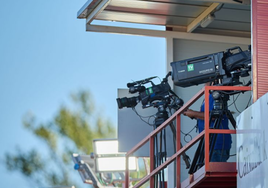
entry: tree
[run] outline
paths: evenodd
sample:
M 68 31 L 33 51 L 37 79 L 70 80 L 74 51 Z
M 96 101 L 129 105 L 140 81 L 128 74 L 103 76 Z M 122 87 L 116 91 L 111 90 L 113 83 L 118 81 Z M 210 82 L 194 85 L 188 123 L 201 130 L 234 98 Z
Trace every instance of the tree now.
M 71 96 L 72 101 L 74 105 L 72 109 L 62 106 L 58 110 L 54 118 L 46 123 L 39 123 L 34 115 L 28 113 L 23 119 L 23 126 L 34 135 L 38 139 L 43 141 L 47 149 L 46 151 L 41 151 L 37 148 L 34 148 L 29 151 L 23 151 L 18 147 L 15 153 L 5 153 L 5 164 L 7 169 L 11 171 L 18 171 L 32 183 L 38 186 L 69 185 L 75 185 L 75 182 L 69 172 L 78 173 L 73 170 L 73 165 L 71 158 L 72 153 L 90 154 L 93 150 L 91 143 L 93 139 L 102 138 L 115 138 L 115 129 L 111 122 L 98 115 L 95 110 L 91 95 L 85 91 L 81 91 Z

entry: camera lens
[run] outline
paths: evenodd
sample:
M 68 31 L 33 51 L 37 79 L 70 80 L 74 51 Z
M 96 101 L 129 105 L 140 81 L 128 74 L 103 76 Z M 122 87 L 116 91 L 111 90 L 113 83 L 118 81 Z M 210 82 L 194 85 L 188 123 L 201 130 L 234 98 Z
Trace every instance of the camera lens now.
M 120 109 L 124 107 L 129 107 L 127 108 L 134 107 L 136 106 L 138 101 L 138 97 L 133 97 L 129 98 L 126 97 L 122 98 L 117 98 L 116 101 L 117 99 L 118 108 Z

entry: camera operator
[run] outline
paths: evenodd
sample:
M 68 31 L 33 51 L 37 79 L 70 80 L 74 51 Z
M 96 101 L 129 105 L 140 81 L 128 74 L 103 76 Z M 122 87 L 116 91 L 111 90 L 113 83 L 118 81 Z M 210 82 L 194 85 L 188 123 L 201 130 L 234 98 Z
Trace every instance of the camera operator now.
M 210 161 L 213 162 L 225 162 L 229 159 L 231 144 L 232 143 L 231 136 L 230 134 L 218 134 L 217 137 Z M 197 120 L 197 125 L 200 133 L 204 130 L 204 116 L 205 102 L 204 100 L 200 108 L 200 111 L 196 111 L 189 109 L 183 112 L 184 115 Z M 229 129 L 228 126 L 228 119 L 226 115 L 224 113 L 219 129 Z M 211 93 L 209 96 L 209 111 L 213 110 L 214 99 L 213 98 Z M 215 120 L 215 118 L 213 118 L 210 124 L 210 128 L 213 128 Z M 209 86 L 214 84 L 209 82 L 205 84 L 205 86 Z

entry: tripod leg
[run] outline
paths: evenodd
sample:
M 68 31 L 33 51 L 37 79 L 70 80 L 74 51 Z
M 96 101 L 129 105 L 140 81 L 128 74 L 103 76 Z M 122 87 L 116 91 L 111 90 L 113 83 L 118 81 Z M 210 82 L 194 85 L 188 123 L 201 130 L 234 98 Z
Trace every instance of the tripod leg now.
M 211 159 L 214 149 L 216 141 L 218 134 L 211 134 L 210 137 L 210 143 L 209 158 L 210 160 L 208 161 L 211 161 Z M 222 122 L 223 114 L 220 114 L 218 118 L 215 119 L 215 123 L 214 124 L 213 129 L 219 129 Z
M 190 159 L 188 155 L 184 152 L 183 154 L 182 152 L 182 158 L 184 161 L 186 165 L 186 169 L 190 168 L 191 164 L 190 163 Z M 174 141 L 172 142 L 174 142 L 174 146 L 176 146 L 176 134 L 176 130 L 173 123 L 171 123 L 170 126 L 171 130 L 173 134 Z M 181 142 L 180 141 L 181 149 L 183 146 Z M 174 149 L 174 153 L 176 153 L 176 147 Z M 176 166 L 176 163 L 175 164 Z
M 231 112 L 229 111 L 231 110 L 227 110 L 227 117 L 230 121 L 233 126 L 234 129 L 236 129 L 236 122 Z
M 201 151 L 200 150 L 201 154 L 200 152 L 200 157 L 198 162 L 199 168 L 203 166 L 205 162 L 204 163 L 205 155 L 205 144 L 203 140 L 203 145 Z M 210 113 L 209 124 L 209 129 L 212 122 L 213 116 L 212 112 Z M 197 167 L 196 171 L 198 169 Z
M 155 151 L 154 156 L 155 154 L 154 158 L 155 156 L 154 166 L 154 170 L 158 165 L 158 155 L 157 157 L 158 153 L 158 141 L 157 134 L 154 138 L 155 146 Z M 157 188 L 158 187 L 158 183 L 157 185 L 158 181 L 158 178 L 159 174 L 156 174 L 155 177 L 154 187 Z
M 159 167 L 162 163 L 162 157 L 163 159 L 162 152 L 163 149 L 162 146 L 163 139 L 162 141 L 163 137 L 162 139 L 163 129 L 160 133 L 159 142 L 160 147 L 158 155 L 159 163 Z M 161 170 L 159 174 L 159 180 L 160 188 L 162 188 L 163 176 L 163 170 Z
M 164 128 L 163 132 L 164 146 L 164 161 L 166 161 L 167 154 L 167 150 L 166 137 L 166 131 Z
M 204 136 L 200 141 L 197 149 L 191 166 L 189 171 L 188 172 L 189 174 L 193 174 L 195 172 L 202 166 L 203 166 L 204 162 Z M 211 124 L 212 118 L 212 114 L 210 114 L 209 125 Z
M 164 128 L 163 132 L 164 146 L 164 151 L 163 155 L 164 155 L 162 159 L 163 160 L 163 164 L 167 159 L 167 151 L 166 136 L 166 131 Z M 163 188 L 165 188 L 165 178 L 164 180 L 165 175 L 164 172 L 165 174 L 164 168 L 163 171 Z
M 220 127 L 223 115 L 221 114 L 220 113 L 219 117 L 218 117 L 214 120 L 214 124 L 212 128 L 215 129 L 219 129 L 219 127 Z M 210 142 L 209 140 L 210 144 L 210 151 L 213 147 L 214 149 L 215 143 L 216 142 L 212 142 L 216 139 L 214 139 L 215 135 L 218 135 L 216 134 L 210 134 Z
M 193 160 L 193 161 L 190 168 L 188 172 L 189 174 L 193 174 L 196 170 L 197 162 L 200 156 L 200 152 L 202 149 L 204 141 L 204 136 L 200 141 L 194 157 Z

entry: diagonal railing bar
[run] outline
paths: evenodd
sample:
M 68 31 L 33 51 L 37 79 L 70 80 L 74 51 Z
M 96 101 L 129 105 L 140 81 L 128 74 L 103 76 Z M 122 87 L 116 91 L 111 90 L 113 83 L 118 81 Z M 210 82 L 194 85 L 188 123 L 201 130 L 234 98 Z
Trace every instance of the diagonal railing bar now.
M 194 139 L 189 142 L 184 146 L 177 152 L 174 154 L 166 161 L 158 167 L 153 170 L 150 174 L 146 176 L 136 184 L 133 188 L 139 187 L 145 183 L 153 176 L 161 170 L 163 169 L 176 159 L 176 158 L 181 156 L 182 154 L 183 153 L 187 151 L 192 146 L 203 137 L 204 137 L 205 133 L 205 131 L 202 131 L 201 133 L 197 135 Z

